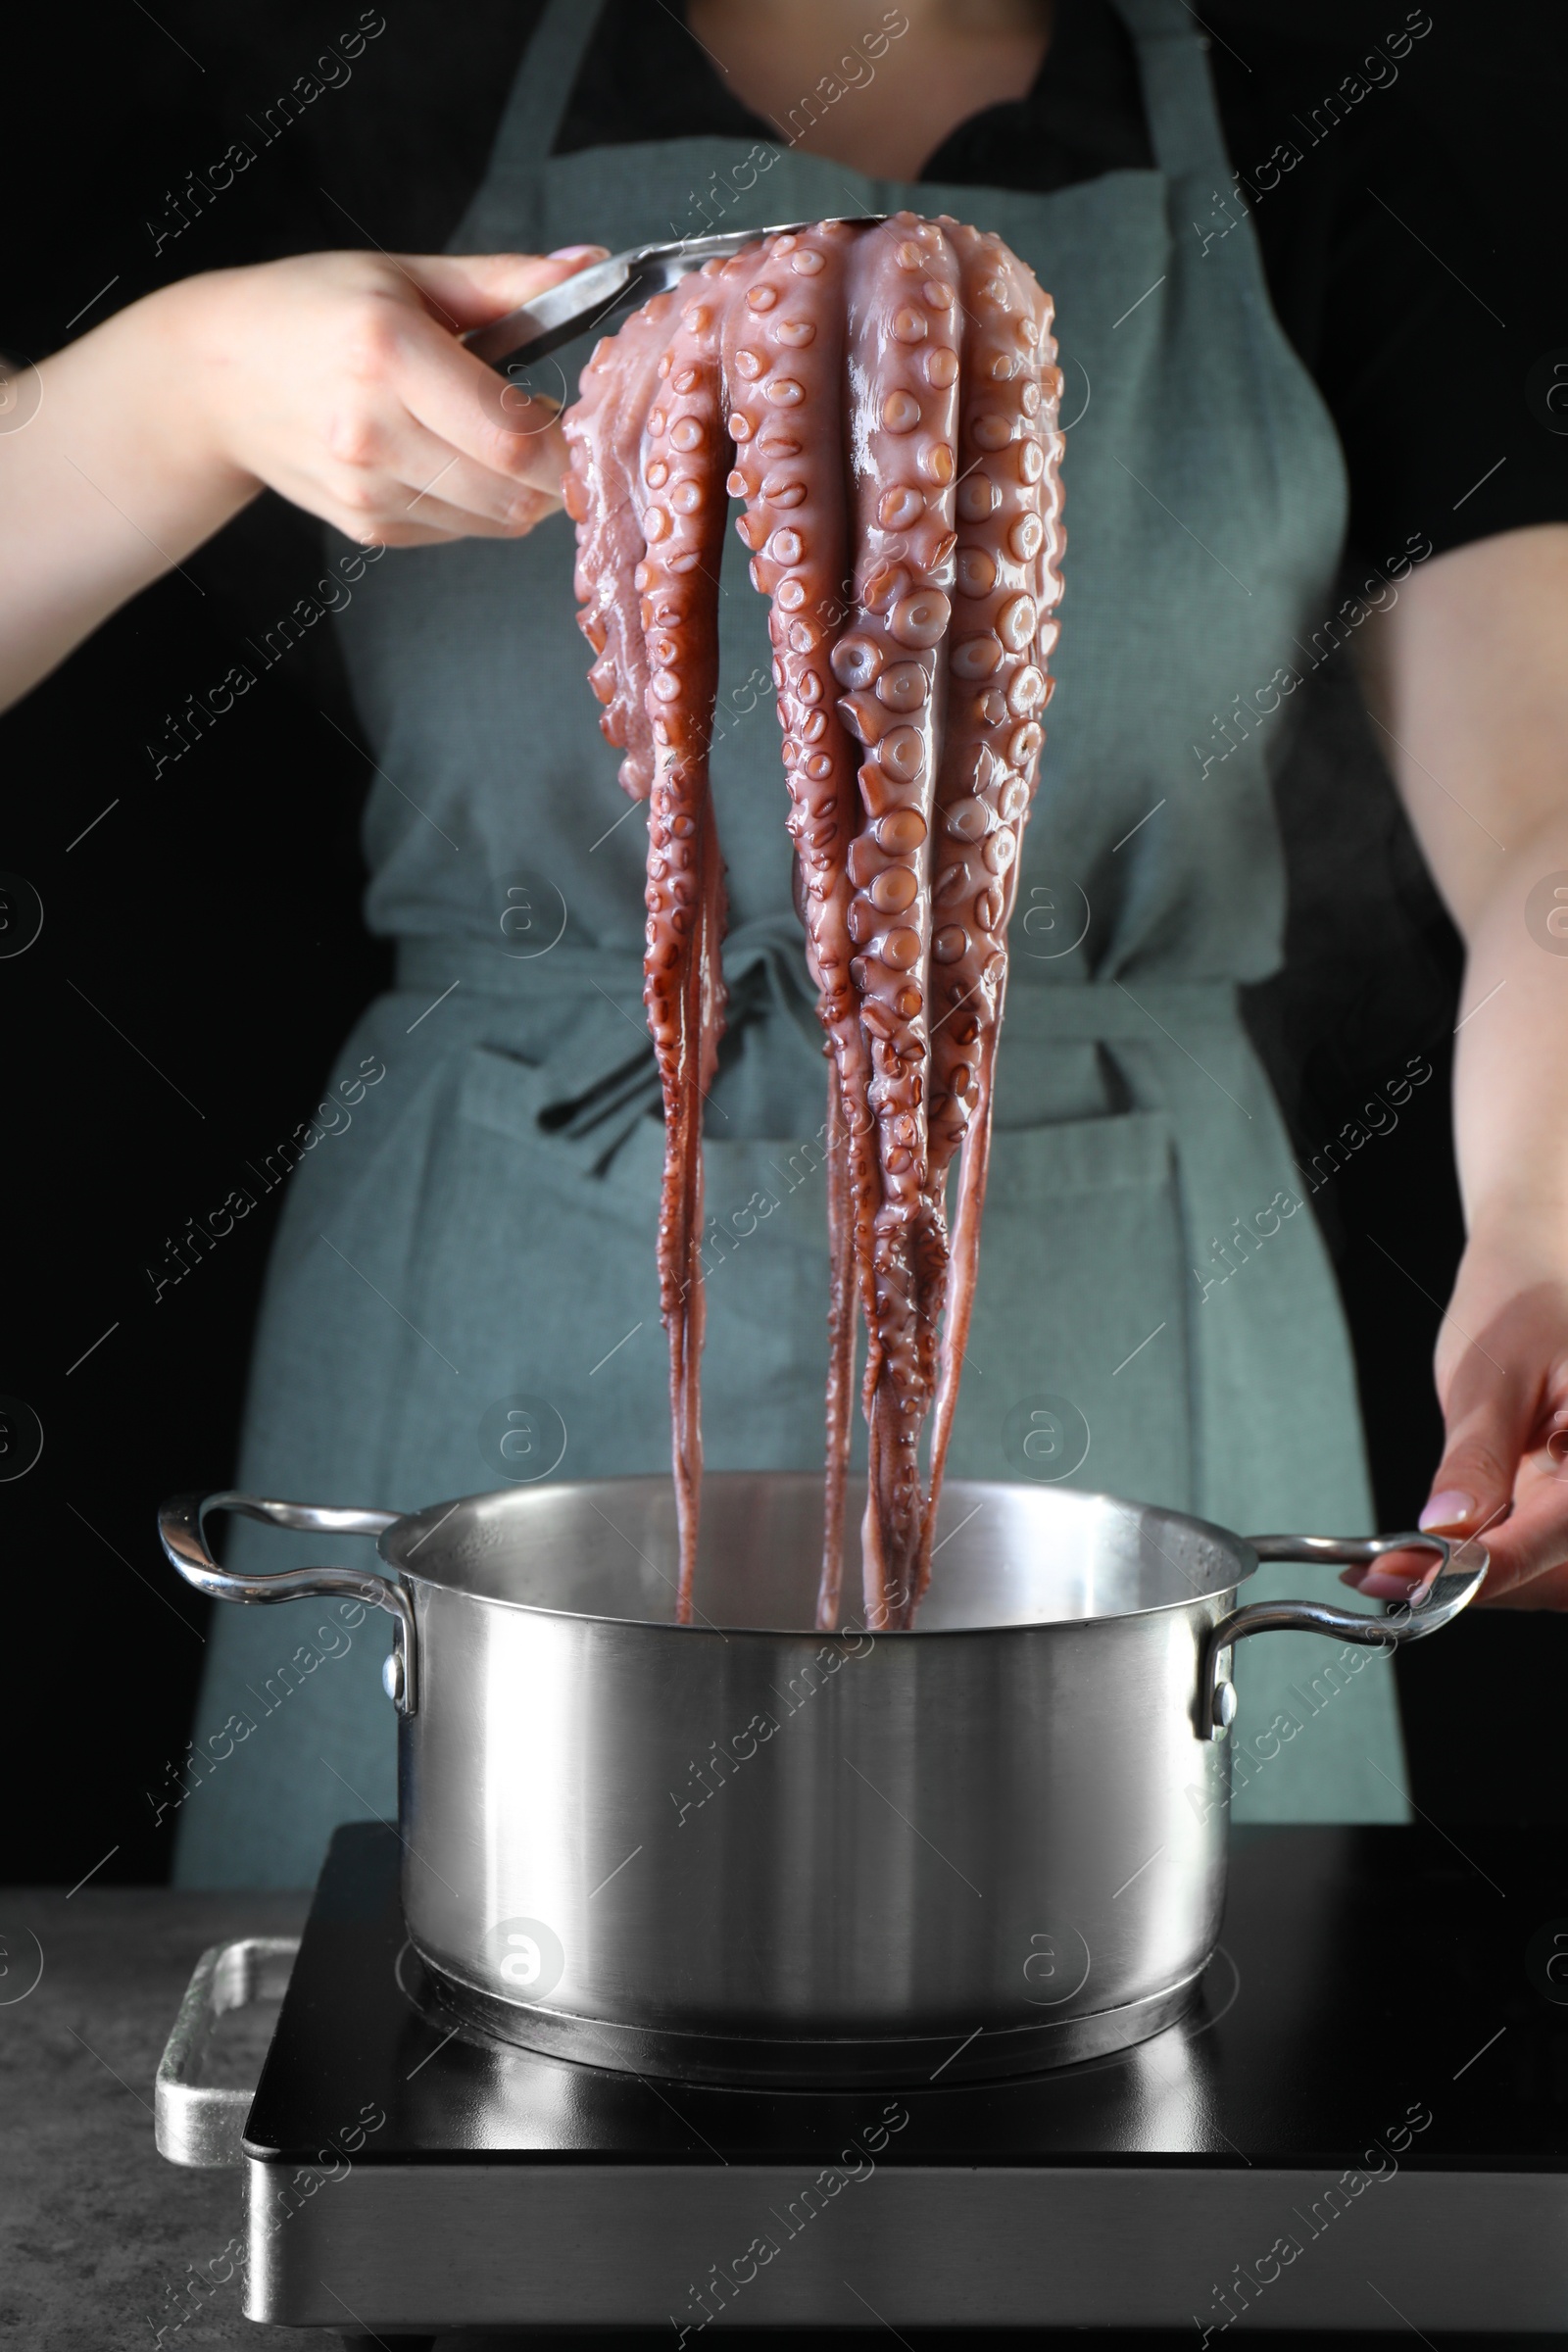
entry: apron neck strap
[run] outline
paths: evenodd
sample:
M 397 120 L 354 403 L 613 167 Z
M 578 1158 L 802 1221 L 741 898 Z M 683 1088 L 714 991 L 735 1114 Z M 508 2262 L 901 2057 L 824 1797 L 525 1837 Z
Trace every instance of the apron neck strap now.
M 550 153 L 603 8 L 604 0 L 545 0 L 532 35 L 523 52 L 493 145 L 492 158 L 507 156 L 542 163 Z
M 1176 0 L 1114 0 L 1137 45 L 1144 100 L 1156 164 L 1167 176 L 1207 175 L 1220 187 L 1229 181 L 1231 168 L 1204 50 Z

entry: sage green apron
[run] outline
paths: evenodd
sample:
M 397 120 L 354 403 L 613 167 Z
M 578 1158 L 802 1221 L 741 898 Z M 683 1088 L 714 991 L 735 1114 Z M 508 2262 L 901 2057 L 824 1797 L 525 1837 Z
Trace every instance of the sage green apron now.
M 1204 59 L 1178 0 L 1119 0 L 1136 37 L 1156 170 L 1118 172 L 1046 196 L 872 178 L 808 154 L 708 137 L 549 155 L 597 10 L 585 0 L 552 0 L 516 77 L 488 171 L 452 250 L 540 250 L 861 211 L 949 212 L 1001 232 L 1055 296 L 1065 379 L 1067 586 L 1041 789 L 1024 844 L 980 1286 L 951 1463 L 954 1476 L 1053 1478 L 1189 1509 L 1242 1531 L 1367 1532 L 1372 1523 L 1349 1352 L 1332 1275 L 1236 995 L 1280 964 L 1285 882 L 1259 728 L 1224 748 L 1216 715 L 1265 690 L 1327 596 L 1342 541 L 1347 486 L 1331 420 L 1272 315 L 1250 226 L 1217 243 L 1194 232 L 1228 170 Z M 340 627 L 378 778 L 367 813 L 369 924 L 399 941 L 398 984 L 358 1024 L 333 1079 L 345 1107 L 291 1179 L 256 1350 L 241 1477 L 249 1489 L 312 1500 L 408 1507 L 534 1476 L 600 1477 L 666 1468 L 669 1433 L 654 1246 L 662 1133 L 641 1001 L 643 814 L 620 795 L 573 618 L 571 528 L 556 516 L 521 544 L 480 540 L 389 556 L 365 575 Z M 706 1455 L 711 1468 L 818 1465 L 825 1363 L 824 1069 L 795 916 L 764 610 L 732 536 L 721 583 L 722 677 L 712 785 L 729 871 L 731 1028 L 707 1122 Z M 183 1884 L 307 1884 L 335 1822 L 396 1807 L 394 1716 L 378 1686 L 385 1627 L 300 1605 L 216 1612 L 176 1866 Z M 1403 1819 L 1403 1772 L 1392 1667 L 1369 1651 L 1276 1635 L 1240 1649 L 1237 1818 Z M 229 1556 L 252 1571 L 301 1563 L 300 1540 L 238 1526 Z M 1338 1588 L 1320 1568 L 1264 1571 L 1263 1592 Z M 537 380 L 573 387 L 587 338 Z

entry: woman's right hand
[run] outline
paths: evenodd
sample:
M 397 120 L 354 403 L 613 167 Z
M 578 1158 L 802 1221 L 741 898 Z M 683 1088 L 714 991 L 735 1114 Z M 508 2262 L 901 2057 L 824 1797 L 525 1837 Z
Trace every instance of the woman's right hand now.
M 38 681 L 110 613 L 220 529 L 266 485 L 363 544 L 416 547 L 471 535 L 521 537 L 557 507 L 567 456 L 554 400 L 531 400 L 466 350 L 460 335 L 501 317 L 603 253 L 585 245 L 548 256 L 401 257 L 353 252 L 315 255 L 188 278 L 140 300 L 16 380 L 14 397 L 0 407 L 0 710 Z
M 554 400 L 530 397 L 464 349 L 460 334 L 501 317 L 604 254 L 603 247 L 575 247 L 551 256 L 398 257 L 353 251 L 313 255 L 185 280 L 153 299 L 215 461 L 259 486 L 264 483 L 363 544 L 424 545 L 471 534 L 519 537 L 557 508 L 567 456 Z

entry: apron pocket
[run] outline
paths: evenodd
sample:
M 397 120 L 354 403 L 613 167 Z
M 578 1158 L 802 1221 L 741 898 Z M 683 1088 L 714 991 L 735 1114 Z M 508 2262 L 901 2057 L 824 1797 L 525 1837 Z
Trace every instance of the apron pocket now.
M 568 1439 L 558 1476 L 607 1476 L 665 1470 L 669 1453 L 667 1348 L 660 1314 L 656 1254 L 664 1128 L 633 1102 L 589 1124 L 541 1125 L 562 1093 L 560 1074 L 491 1045 L 469 1048 L 458 1090 L 456 1125 L 431 1186 L 417 1248 L 426 1314 L 464 1338 L 462 1360 L 490 1406 L 508 1393 L 538 1395 L 560 1415 Z M 827 1291 L 825 1152 L 821 1134 L 805 1139 L 704 1140 L 706 1335 L 703 1362 L 705 1457 L 711 1468 L 820 1468 L 823 1443 Z M 421 1377 L 421 1406 L 444 1414 L 453 1407 Z
M 1131 1112 L 994 1133 L 975 1305 L 949 1466 L 953 1476 L 1067 1484 L 1177 1508 L 1189 1508 L 1193 1488 L 1186 1291 L 1176 1150 L 1172 1122 L 1161 1112 Z
M 435 1135 L 408 1243 L 407 1316 L 421 1338 L 405 1347 L 398 1412 L 400 1489 L 432 1501 L 444 1494 L 484 1491 L 540 1477 L 608 1477 L 660 1471 L 668 1464 L 669 1423 L 655 1254 L 662 1128 L 634 1104 L 599 1130 L 571 1137 L 541 1128 L 540 1117 L 563 1094 L 560 1072 L 493 1045 L 470 1045 L 447 1100 L 452 1106 Z M 592 1172 L 609 1150 L 605 1173 Z
M 662 1167 L 663 1132 L 660 1117 L 648 1115 L 660 1099 L 651 1054 L 641 1053 L 628 1031 L 626 1057 L 571 1099 L 575 1076 L 483 1042 L 467 1049 L 458 1095 L 458 1120 L 525 1146 L 540 1156 L 539 1182 L 573 1194 L 581 1179 L 602 1188 L 634 1212 L 639 1203 L 657 1203 L 658 1173 Z M 650 1170 L 656 1192 L 649 1196 Z
M 953 1476 L 1056 1481 L 1187 1508 L 1192 1492 L 1185 1290 L 1173 1127 L 1162 1112 L 1130 1112 L 995 1134 L 978 1288 L 951 1459 Z M 465 1063 L 453 1140 L 433 1189 L 419 1250 L 426 1328 L 484 1395 L 472 1417 L 507 1391 L 542 1395 L 560 1414 L 569 1439 L 558 1475 L 604 1476 L 664 1468 L 668 1446 L 667 1362 L 654 1263 L 663 1127 L 640 1115 L 602 1175 L 591 1170 L 609 1139 L 542 1131 L 538 1115 L 560 1082 L 513 1054 L 475 1045 Z M 827 1300 L 825 1152 L 821 1134 L 804 1140 L 705 1140 L 704 1452 L 712 1468 L 818 1468 L 822 1459 Z M 439 1364 L 419 1367 L 420 1407 L 444 1420 L 458 1399 L 438 1395 Z M 863 1462 L 864 1425 L 855 1412 L 856 1462 Z

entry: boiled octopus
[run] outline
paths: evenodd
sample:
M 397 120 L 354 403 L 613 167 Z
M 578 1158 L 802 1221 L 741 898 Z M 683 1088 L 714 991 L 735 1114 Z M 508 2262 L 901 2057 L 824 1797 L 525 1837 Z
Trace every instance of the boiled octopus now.
M 596 348 L 564 424 L 571 455 L 564 501 L 576 524 L 578 620 L 597 657 L 589 675 L 627 793 L 649 801 L 645 1001 L 664 1096 L 665 1154 L 659 1227 L 661 1307 L 669 1342 L 680 1621 L 692 1618 L 702 1466 L 699 1379 L 703 1333 L 701 1114 L 723 1024 L 724 872 L 710 787 L 709 755 L 718 681 L 717 601 L 728 492 L 769 613 L 799 910 L 829 1061 L 826 1136 L 830 1272 L 825 1518 L 817 1625 L 836 1628 L 858 1316 L 867 1332 L 861 1399 L 868 1426 L 868 1495 L 862 1533 L 865 1622 L 872 1631 L 908 1627 L 930 1575 L 932 1537 L 972 1309 L 1019 846 L 1035 787 L 1060 582 L 1059 393 L 1050 299 L 998 235 L 906 212 L 876 225 L 836 220 L 762 240 L 656 297 Z M 954 1156 L 961 1158 L 950 1230 L 946 1195 Z M 930 1422 L 929 1466 L 922 1488 L 919 1446 Z

